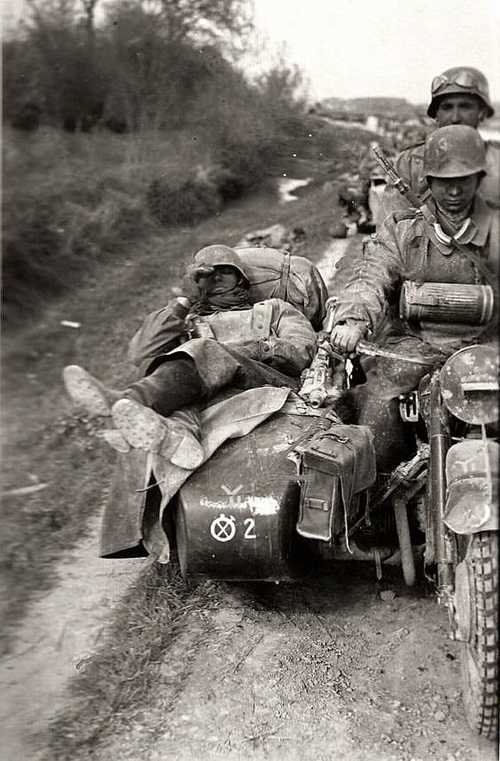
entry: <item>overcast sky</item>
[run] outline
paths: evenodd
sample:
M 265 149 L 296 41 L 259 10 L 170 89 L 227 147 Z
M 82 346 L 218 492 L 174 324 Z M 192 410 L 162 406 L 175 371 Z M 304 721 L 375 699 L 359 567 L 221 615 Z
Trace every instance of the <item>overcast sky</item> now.
M 481 69 L 489 79 L 492 96 L 500 101 L 500 0 L 255 0 L 256 23 L 273 42 L 286 41 L 289 58 L 300 66 L 310 79 L 312 97 L 322 98 L 330 96 L 347 97 L 392 95 L 404 97 L 413 102 L 428 101 L 431 77 L 447 68 L 461 64 L 474 66 Z
M 474 66 L 483 70 L 489 80 L 492 97 L 500 101 L 500 0 L 254 0 L 256 15 L 255 20 L 263 38 L 275 46 L 285 42 L 288 59 L 302 69 L 309 81 L 311 98 L 318 99 L 331 96 L 349 97 L 390 95 L 404 97 L 413 102 L 428 101 L 431 77 L 447 68 L 461 64 Z M 24 0 L 3 0 L 3 8 L 19 13 Z

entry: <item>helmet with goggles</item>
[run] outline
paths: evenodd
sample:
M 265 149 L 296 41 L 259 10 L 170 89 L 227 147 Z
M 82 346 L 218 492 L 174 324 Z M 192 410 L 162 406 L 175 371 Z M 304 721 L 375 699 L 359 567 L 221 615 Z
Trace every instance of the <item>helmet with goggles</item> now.
M 431 101 L 428 107 L 427 112 L 428 116 L 435 118 L 439 99 L 444 96 L 454 94 L 463 94 L 472 95 L 478 97 L 486 107 L 487 111 L 487 117 L 491 117 L 495 113 L 490 100 L 488 81 L 481 71 L 472 67 L 455 67 L 447 70 L 433 79 L 431 86 Z

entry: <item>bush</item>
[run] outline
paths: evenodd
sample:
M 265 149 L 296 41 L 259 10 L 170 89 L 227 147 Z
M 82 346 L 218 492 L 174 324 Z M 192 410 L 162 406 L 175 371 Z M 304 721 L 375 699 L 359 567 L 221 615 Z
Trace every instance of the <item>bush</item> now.
M 146 196 L 147 206 L 152 217 L 162 225 L 191 225 L 213 214 L 222 208 L 222 199 L 216 186 L 210 181 L 193 176 L 183 180 L 174 176 L 153 179 L 148 188 Z
M 215 161 L 220 165 L 223 171 L 221 175 L 221 187 L 225 189 L 226 196 L 235 198 L 242 194 L 246 191 L 255 188 L 263 182 L 269 173 L 269 163 L 272 158 L 273 148 L 269 143 L 256 140 L 251 137 L 231 134 L 221 138 L 214 152 Z
M 27 196 L 16 199 L 16 205 L 3 215 L 2 315 L 7 321 L 16 320 L 27 316 L 40 306 L 46 298 L 58 294 L 68 282 L 72 268 L 65 259 L 63 252 L 63 240 L 55 219 L 53 204 L 48 200 Z
M 134 239 L 146 229 L 148 222 L 147 213 L 141 201 L 133 198 L 123 192 L 108 190 L 101 203 L 90 209 L 74 203 L 67 203 L 64 208 L 63 213 L 66 238 L 66 249 L 76 256 L 98 259 L 107 253 L 111 253 L 117 251 L 125 241 Z
M 132 239 L 145 230 L 148 223 L 146 211 L 140 202 L 123 193 L 108 191 L 94 208 L 89 208 L 79 203 L 65 201 L 56 195 L 43 199 L 30 195 L 16 196 L 16 204 L 4 204 L 3 225 L 3 236 L 4 248 L 2 281 L 3 287 L 2 316 L 8 324 L 17 323 L 35 314 L 48 299 L 58 295 L 75 283 L 89 268 L 89 260 L 102 260 L 109 254 L 119 249 L 124 241 Z
M 92 271 L 92 261 L 102 260 L 120 250 L 123 244 L 145 233 L 152 226 L 142 197 L 143 185 L 130 183 L 128 166 L 118 167 L 100 156 L 85 155 L 80 157 L 77 150 L 65 156 L 58 141 L 48 141 L 44 135 L 34 135 L 6 146 L 8 183 L 2 201 L 3 266 L 2 271 L 2 317 L 8 325 L 20 324 L 37 313 L 46 302 L 74 285 L 87 273 Z M 42 162 L 37 155 L 46 148 Z

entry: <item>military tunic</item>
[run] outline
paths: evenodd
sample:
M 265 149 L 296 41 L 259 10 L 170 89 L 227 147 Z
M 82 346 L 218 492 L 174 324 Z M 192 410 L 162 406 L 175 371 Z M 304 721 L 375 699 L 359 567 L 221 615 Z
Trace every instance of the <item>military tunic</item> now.
M 365 239 L 362 254 L 356 259 L 340 260 L 337 271 L 342 287 L 337 289 L 337 302 L 334 316 L 336 324 L 348 321 L 360 321 L 373 333 L 387 320 L 382 337 L 377 335 L 377 343 L 397 353 L 423 360 L 424 365 L 380 357 L 366 364 L 367 382 L 352 391 L 357 405 L 357 423 L 370 426 L 374 435 L 379 470 L 390 470 L 400 459 L 411 455 L 410 443 L 405 450 L 404 439 L 407 434 L 398 413 L 398 396 L 415 389 L 423 376 L 444 362 L 453 351 L 474 341 L 496 340 L 496 325 L 478 326 L 449 324 L 409 324 L 400 320 L 398 306 L 402 284 L 406 281 L 472 284 L 485 282 L 478 268 L 457 249 L 441 241 L 419 211 L 409 209 L 405 212 L 395 212 L 387 218 L 378 233 Z M 499 213 L 489 209 L 480 197 L 476 196 L 470 223 L 461 242 L 482 257 L 492 273 L 498 273 L 498 243 Z
M 370 330 L 375 330 L 389 307 L 394 328 L 399 332 L 414 335 L 440 347 L 448 338 L 456 345 L 472 340 L 480 331 L 480 327 L 445 325 L 438 328 L 412 327 L 401 324 L 397 312 L 397 306 L 401 285 L 406 280 L 425 282 L 458 283 L 465 284 L 483 283 L 484 279 L 467 257 L 454 247 L 441 241 L 419 211 L 409 210 L 390 215 L 378 233 L 364 240 L 362 255 L 356 260 L 340 260 L 337 270 L 343 288 L 337 292 L 336 323 L 348 319 L 361 320 L 367 324 Z M 498 212 L 489 209 L 478 194 L 475 199 L 469 226 L 463 235 L 460 242 L 482 257 L 493 272 L 498 272 Z
M 170 305 L 147 316 L 142 327 L 132 339 L 129 350 L 129 358 L 148 372 L 161 361 L 187 355 L 193 360 L 208 393 L 211 394 L 231 380 L 238 365 L 234 353 L 246 342 L 252 342 L 250 358 L 295 378 L 312 360 L 315 344 L 315 332 L 306 317 L 293 306 L 282 300 L 272 298 L 254 305 L 248 309 L 224 310 L 193 318 L 193 334 L 188 332 L 184 319 Z

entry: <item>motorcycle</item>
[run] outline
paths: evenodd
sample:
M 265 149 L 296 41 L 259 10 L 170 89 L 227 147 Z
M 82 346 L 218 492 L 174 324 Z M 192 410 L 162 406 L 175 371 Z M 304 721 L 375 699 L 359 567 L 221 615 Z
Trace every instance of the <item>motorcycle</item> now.
M 343 424 L 334 408 L 345 388 L 354 386 L 358 360 L 335 353 L 326 340 L 305 376 L 300 395 L 291 394 L 284 407 L 243 438 L 229 440 L 182 486 L 172 503 L 166 528 L 185 579 L 205 575 L 221 580 L 278 582 L 303 578 L 319 556 L 326 561 L 365 560 L 375 564 L 378 579 L 385 564 L 400 563 L 406 585 L 415 584 L 419 567 L 435 586 L 438 602 L 448 610 L 450 637 L 460 642 L 464 707 L 469 725 L 479 734 L 494 740 L 498 733 L 498 471 L 500 450 L 498 440 L 498 353 L 491 346 L 477 345 L 457 350 L 441 368 L 423 378 L 416 390 L 400 399 L 400 412 L 415 442 L 413 457 L 401 463 L 387 476 L 377 475 L 372 435 L 365 426 Z M 359 343 L 358 349 L 369 354 L 379 351 L 375 345 Z M 147 500 L 159 500 L 158 490 L 151 488 Z M 423 549 L 423 565 L 416 561 Z

